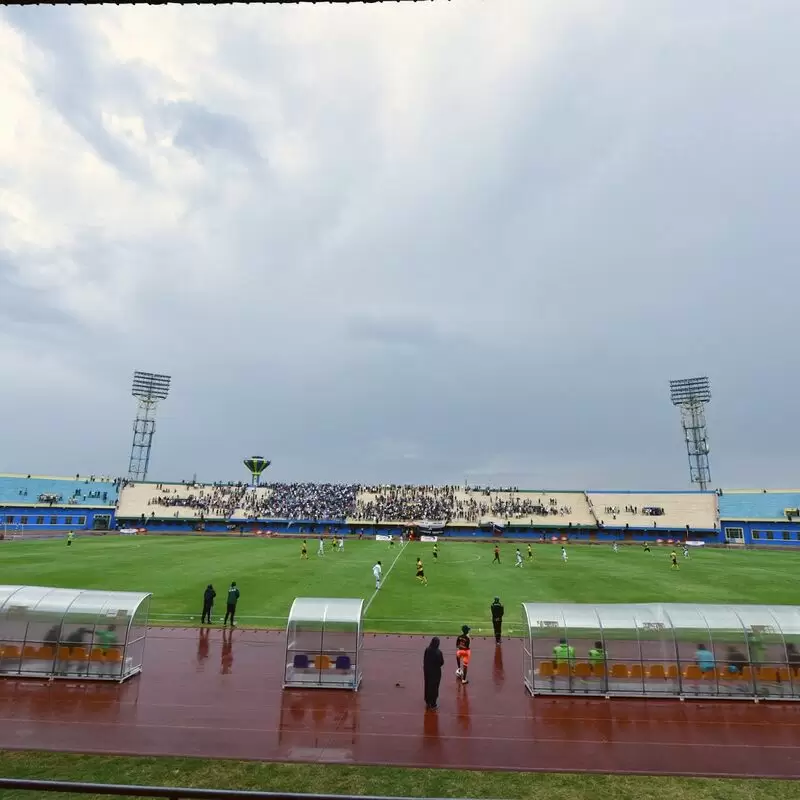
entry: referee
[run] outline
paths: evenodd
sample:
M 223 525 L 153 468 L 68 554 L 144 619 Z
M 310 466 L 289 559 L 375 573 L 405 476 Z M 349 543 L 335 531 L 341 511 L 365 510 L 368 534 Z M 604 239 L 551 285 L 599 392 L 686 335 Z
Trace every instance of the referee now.
M 504 607 L 501 602 L 499 597 L 495 597 L 493 602 L 490 607 L 495 638 L 497 645 L 501 644 L 502 623 L 504 612 Z

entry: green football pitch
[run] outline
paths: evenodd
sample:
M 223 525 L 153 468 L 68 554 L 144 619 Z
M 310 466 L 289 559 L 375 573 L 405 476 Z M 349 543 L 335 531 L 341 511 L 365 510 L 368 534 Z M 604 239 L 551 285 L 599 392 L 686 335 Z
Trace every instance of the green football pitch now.
M 693 548 L 688 561 L 679 555 L 680 570 L 670 570 L 668 547 L 656 547 L 646 554 L 639 545 L 621 546 L 616 554 L 609 545 L 569 545 L 569 561 L 564 565 L 558 545 L 534 544 L 534 558 L 519 569 L 514 566 L 514 544 L 501 543 L 501 565 L 493 564 L 490 542 L 439 542 L 439 558 L 434 561 L 431 544 L 415 542 L 403 547 L 372 540 L 346 541 L 343 553 L 327 549 L 323 558 L 316 555 L 317 540 L 309 539 L 309 560 L 300 560 L 300 540 L 253 538 L 206 538 L 196 536 L 78 537 L 70 548 L 62 540 L 5 542 L 0 548 L 0 584 L 37 585 L 71 588 L 148 591 L 153 594 L 150 619 L 154 624 L 199 624 L 204 588 L 212 582 L 218 592 L 216 612 L 224 611 L 224 593 L 234 579 L 242 591 L 236 621 L 243 626 L 282 628 L 294 597 L 362 597 L 368 603 L 364 626 L 371 632 L 442 633 L 468 623 L 476 634 L 489 634 L 489 604 L 498 595 L 506 606 L 506 634 L 521 633 L 521 602 L 670 602 L 796 604 L 800 553 Z M 383 563 L 384 586 L 375 594 L 371 568 L 377 559 Z M 422 557 L 429 585 L 423 586 L 415 579 L 415 558 Z

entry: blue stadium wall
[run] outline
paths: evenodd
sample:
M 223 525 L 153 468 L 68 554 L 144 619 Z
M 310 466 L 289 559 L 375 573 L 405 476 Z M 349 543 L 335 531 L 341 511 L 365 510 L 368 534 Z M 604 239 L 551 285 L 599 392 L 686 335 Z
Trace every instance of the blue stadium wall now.
M 17 506 L 1 505 L 0 510 L 0 533 L 9 533 L 21 528 L 24 532 L 53 533 L 70 531 L 113 530 L 116 524 L 114 507 L 60 506 Z
M 722 539 L 728 543 L 761 546 L 800 547 L 800 519 L 793 518 L 793 512 L 800 510 L 800 490 L 723 490 L 718 498 Z

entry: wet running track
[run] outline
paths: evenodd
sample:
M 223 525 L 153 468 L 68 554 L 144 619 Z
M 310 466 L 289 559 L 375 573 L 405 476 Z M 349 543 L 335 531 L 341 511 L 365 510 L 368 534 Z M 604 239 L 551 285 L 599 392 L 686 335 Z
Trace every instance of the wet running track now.
M 454 658 L 448 650 L 438 713 L 424 711 L 420 663 L 427 638 L 407 636 L 367 635 L 363 655 L 364 682 L 359 693 L 330 690 L 281 690 L 285 635 L 279 632 L 236 630 L 231 635 L 214 628 L 205 637 L 196 629 L 152 628 L 148 636 L 144 673 L 121 686 L 0 679 L 0 748 L 112 754 L 193 756 L 280 761 L 489 769 L 800 778 L 800 705 L 792 703 L 709 702 L 551 698 L 531 698 L 523 691 L 521 642 L 510 640 L 497 649 L 490 640 L 474 640 L 469 686 L 461 686 L 454 677 Z

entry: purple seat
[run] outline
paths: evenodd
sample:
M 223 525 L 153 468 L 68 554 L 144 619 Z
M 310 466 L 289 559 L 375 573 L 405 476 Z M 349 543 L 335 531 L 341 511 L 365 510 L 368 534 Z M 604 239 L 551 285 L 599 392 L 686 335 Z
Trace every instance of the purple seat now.
M 293 659 L 293 667 L 296 669 L 305 669 L 309 667 L 309 659 L 307 655 L 303 654 L 296 654 Z

